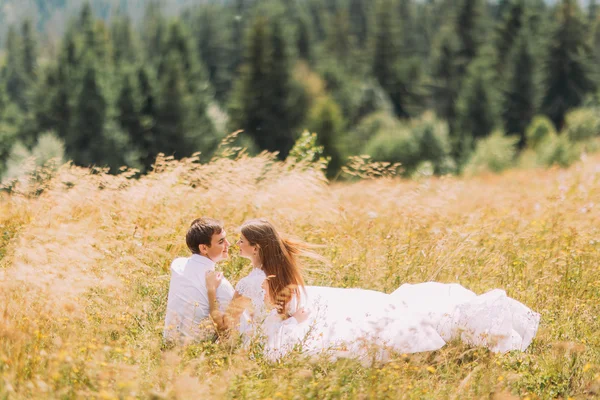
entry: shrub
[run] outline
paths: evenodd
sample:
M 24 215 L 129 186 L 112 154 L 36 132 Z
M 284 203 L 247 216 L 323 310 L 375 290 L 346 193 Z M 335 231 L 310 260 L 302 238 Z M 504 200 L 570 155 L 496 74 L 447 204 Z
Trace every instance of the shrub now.
M 546 138 L 556 135 L 556 130 L 551 120 L 545 116 L 536 116 L 532 121 L 526 130 L 526 140 L 528 148 L 536 149 L 541 142 Z
M 599 111 L 591 108 L 581 108 L 569 112 L 566 116 L 565 133 L 572 142 L 584 142 L 592 139 L 600 134 L 600 117 L 598 114 Z
M 549 167 L 555 165 L 565 168 L 569 166 L 580 158 L 581 151 L 580 146 L 576 143 L 571 142 L 566 134 L 555 135 L 557 134 L 546 137 L 536 148 L 538 163 L 540 165 Z
M 474 174 L 484 172 L 488 172 L 500 173 L 513 165 L 519 140 L 518 136 L 506 136 L 500 131 L 495 131 L 492 135 L 477 142 L 475 150 L 465 168 L 466 174 Z
M 454 163 L 450 156 L 450 145 L 447 124 L 439 120 L 431 113 L 425 113 L 422 117 L 408 124 L 403 124 L 396 120 L 393 124 L 389 121 L 379 121 L 386 122 L 374 127 L 379 128 L 366 147 L 366 152 L 372 156 L 375 161 L 381 161 L 398 162 L 402 164 L 405 175 L 410 175 L 418 168 L 421 163 L 428 161 L 432 164 L 434 173 L 441 174 L 453 172 L 455 168 Z

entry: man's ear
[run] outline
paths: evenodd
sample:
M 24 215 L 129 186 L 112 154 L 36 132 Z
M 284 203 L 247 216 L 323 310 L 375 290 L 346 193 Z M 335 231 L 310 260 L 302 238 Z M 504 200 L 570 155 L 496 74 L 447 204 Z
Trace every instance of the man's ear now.
M 199 247 L 200 255 L 205 256 L 207 253 L 208 246 L 204 244 L 200 244 Z

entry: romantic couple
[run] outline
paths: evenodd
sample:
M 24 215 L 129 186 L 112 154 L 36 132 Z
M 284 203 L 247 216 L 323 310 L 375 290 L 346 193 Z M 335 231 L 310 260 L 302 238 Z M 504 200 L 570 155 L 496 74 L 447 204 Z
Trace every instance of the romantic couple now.
M 178 258 L 172 262 L 164 337 L 182 341 L 206 338 L 206 323 L 222 332 L 239 332 L 247 345 L 253 339 L 260 341 L 268 358 L 275 361 L 294 349 L 307 354 L 326 354 L 332 358 L 349 357 L 365 359 L 374 355 L 383 361 L 391 352 L 410 353 L 436 350 L 455 338 L 475 346 L 484 346 L 493 351 L 526 350 L 537 332 L 540 316 L 521 303 L 507 296 L 503 290 L 495 289 L 479 296 L 459 285 L 430 282 L 418 284 L 404 284 L 390 294 L 371 290 L 305 286 L 299 263 L 301 256 L 324 259 L 310 250 L 312 245 L 282 237 L 271 223 L 263 219 L 250 220 L 242 225 L 238 245 L 241 257 L 250 259 L 253 270 L 238 282 L 235 289 L 215 268 L 215 263 L 227 258 L 229 245 L 222 222 L 211 218 L 200 218 L 193 221 L 186 236 L 187 245 L 193 254 L 190 258 Z

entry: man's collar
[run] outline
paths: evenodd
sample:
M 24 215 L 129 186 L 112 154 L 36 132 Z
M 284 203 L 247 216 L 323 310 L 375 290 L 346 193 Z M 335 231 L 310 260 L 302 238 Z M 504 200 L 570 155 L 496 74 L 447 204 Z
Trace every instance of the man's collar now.
M 193 261 L 207 267 L 212 270 L 216 269 L 215 268 L 215 262 L 214 262 L 208 258 L 198 254 L 192 254 L 191 259 Z

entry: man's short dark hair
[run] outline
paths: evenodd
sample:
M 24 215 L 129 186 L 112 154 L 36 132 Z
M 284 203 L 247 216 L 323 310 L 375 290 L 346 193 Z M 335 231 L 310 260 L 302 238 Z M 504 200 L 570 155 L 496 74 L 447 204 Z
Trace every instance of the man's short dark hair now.
M 202 217 L 194 220 L 191 224 L 186 236 L 186 243 L 188 247 L 193 254 L 200 254 L 199 247 L 200 243 L 210 247 L 213 234 L 220 234 L 224 229 L 222 221 L 207 217 Z

